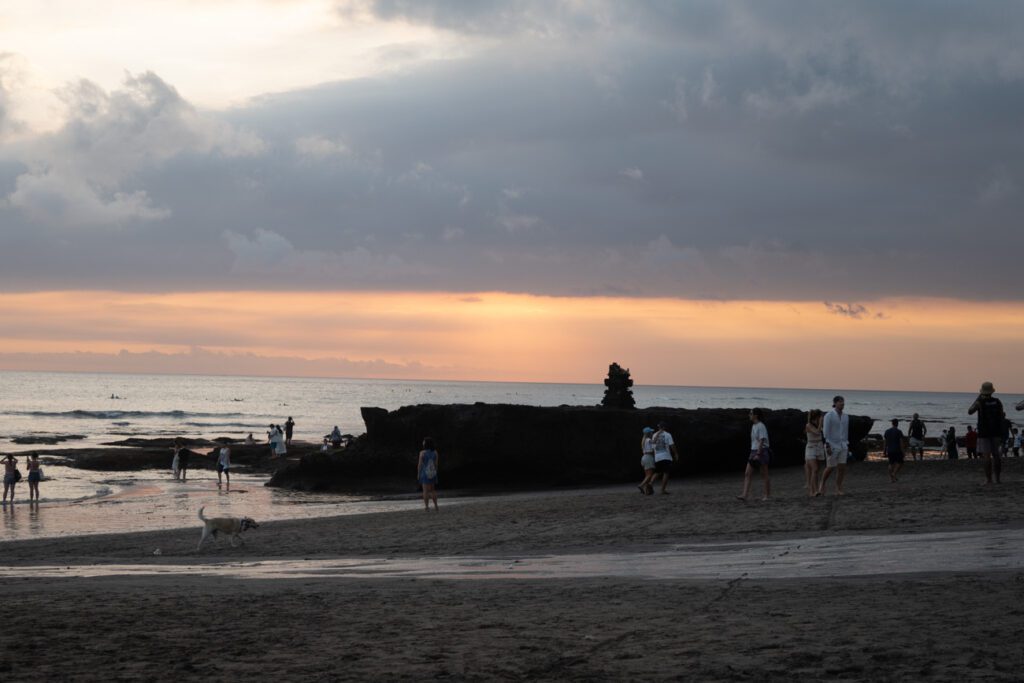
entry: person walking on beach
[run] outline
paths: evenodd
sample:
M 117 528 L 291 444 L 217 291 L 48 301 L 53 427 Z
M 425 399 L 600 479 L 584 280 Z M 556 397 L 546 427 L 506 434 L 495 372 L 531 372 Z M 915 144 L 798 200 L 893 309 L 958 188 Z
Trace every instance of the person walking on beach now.
M 334 448 L 340 448 L 342 440 L 342 435 L 338 426 L 336 424 L 329 436 L 331 444 Z
M 838 395 L 833 398 L 833 409 L 826 414 L 823 425 L 823 435 L 826 453 L 826 466 L 816 495 L 820 496 L 825 494 L 827 482 L 832 472 L 836 470 L 836 495 L 844 495 L 843 486 L 845 478 L 849 439 L 849 417 L 843 411 L 845 404 L 844 396 Z
M 977 450 L 978 437 L 977 433 L 972 426 L 968 426 L 967 431 L 964 437 L 964 442 L 966 453 L 968 459 L 975 459 L 978 457 Z
M 982 385 L 978 396 L 968 409 L 968 414 L 972 415 L 977 413 L 978 454 L 984 459 L 984 466 L 986 478 L 986 484 L 993 484 L 993 475 L 996 484 L 1000 483 L 1001 469 L 1001 450 L 1005 417 L 1005 413 L 1002 402 L 994 396 L 994 387 L 992 382 L 986 381 Z
M 218 489 L 222 484 L 221 479 L 222 473 L 226 479 L 228 489 L 230 489 L 230 448 L 226 445 L 219 449 L 216 468 L 218 479 Z
M 174 446 L 170 449 L 173 451 L 172 466 L 172 470 L 173 478 L 177 481 L 180 477 L 180 464 L 179 449 Z
M 805 432 L 807 441 L 805 449 L 805 486 L 811 498 L 817 493 L 818 483 L 819 464 L 825 462 L 825 452 L 822 431 L 823 412 L 818 409 L 812 409 L 808 414 L 808 420 L 805 426 Z
M 15 499 L 15 488 L 16 484 L 20 478 L 20 473 L 17 469 L 17 458 L 12 454 L 8 454 L 3 458 L 4 470 L 4 476 L 3 480 L 4 484 L 3 503 L 6 504 L 8 497 L 8 491 L 10 494 L 10 500 L 12 504 Z
M 763 479 L 764 493 L 761 501 L 768 501 L 770 497 L 770 480 L 768 471 L 771 453 L 767 429 L 763 422 L 763 414 L 761 408 L 755 408 L 750 411 L 749 418 L 752 424 L 750 439 L 750 450 L 744 476 L 743 492 L 737 499 L 746 501 L 748 496 L 753 472 L 755 468 L 759 468 Z
M 652 436 L 655 430 L 649 427 L 644 427 L 642 431 L 641 450 L 642 454 L 641 465 L 645 475 L 643 480 L 638 486 L 641 494 L 649 495 L 653 493 L 653 487 L 652 483 L 655 473 L 655 454 Z
M 289 416 L 286 421 L 285 426 L 285 442 L 286 446 L 291 446 L 294 428 L 294 424 L 293 418 Z
M 39 483 L 41 479 L 42 472 L 37 453 L 33 452 L 27 462 L 28 475 L 27 476 L 30 494 L 30 503 L 34 500 L 38 503 L 39 497 Z
M 190 451 L 184 447 L 184 442 L 179 436 L 174 440 L 175 456 L 177 458 L 181 482 L 187 480 L 187 472 L 189 467 Z
M 944 434 L 945 442 L 945 448 L 947 452 L 948 459 L 953 460 L 958 460 L 959 454 L 955 427 L 951 426 Z
M 660 476 L 661 480 L 660 492 L 664 495 L 669 494 L 668 488 L 669 475 L 673 462 L 679 458 L 672 435 L 666 431 L 664 422 L 659 422 L 657 430 L 651 438 L 654 446 L 655 464 L 655 478 Z
M 903 450 L 903 444 L 904 436 L 902 432 L 899 428 L 899 420 L 895 418 L 891 420 L 892 426 L 883 434 L 883 451 L 889 463 L 888 469 L 891 483 L 897 482 L 899 472 L 903 465 L 905 457 Z
M 912 459 L 917 460 L 923 460 L 923 454 L 925 443 L 925 437 L 927 433 L 927 428 L 925 424 L 919 417 L 918 413 L 914 413 L 908 429 L 909 443 Z
M 438 480 L 438 472 L 439 458 L 433 438 L 427 436 L 423 441 L 421 450 L 418 457 L 417 470 L 418 481 L 422 488 L 423 500 L 426 512 L 430 510 L 429 501 L 433 501 L 435 511 L 438 510 L 436 487 Z
M 1017 428 L 1012 428 L 1012 448 L 1014 457 L 1019 457 L 1022 444 L 1022 437 L 1020 433 Z

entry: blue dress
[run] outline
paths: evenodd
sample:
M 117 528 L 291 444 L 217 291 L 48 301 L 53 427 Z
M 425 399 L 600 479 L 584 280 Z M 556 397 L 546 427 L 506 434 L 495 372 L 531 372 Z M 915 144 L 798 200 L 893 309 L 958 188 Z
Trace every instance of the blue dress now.
M 422 453 L 422 461 L 418 475 L 418 482 L 421 484 L 437 484 L 437 461 L 438 459 L 437 452 L 433 450 L 424 450 Z

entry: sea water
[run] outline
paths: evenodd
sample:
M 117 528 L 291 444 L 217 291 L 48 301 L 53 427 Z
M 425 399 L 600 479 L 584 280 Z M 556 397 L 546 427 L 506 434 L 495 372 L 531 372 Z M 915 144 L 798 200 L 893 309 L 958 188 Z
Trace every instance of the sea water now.
M 0 451 L 46 450 L 37 445 L 11 444 L 10 438 L 29 435 L 75 435 L 83 437 L 51 448 L 90 446 L 114 442 L 131 437 L 243 438 L 251 432 L 256 440 L 265 441 L 268 424 L 284 424 L 289 415 L 295 420 L 295 439 L 319 442 L 336 424 L 343 433 L 360 434 L 365 431 L 359 408 L 378 407 L 393 410 L 406 405 L 486 402 L 543 406 L 571 405 L 588 406 L 599 405 L 605 388 L 599 384 L 515 383 L 199 376 L 0 372 L 0 409 L 6 438 L 0 441 Z M 796 389 L 653 386 L 638 385 L 633 390 L 638 407 L 703 408 L 829 409 L 833 393 L 844 394 L 848 413 L 875 418 L 875 431 L 883 431 L 891 417 L 907 421 L 915 411 L 928 423 L 931 435 L 952 424 L 960 435 L 974 419 L 966 414 L 975 393 L 956 393 Z M 1002 395 L 1012 419 L 1017 415 L 1010 407 L 1023 397 Z
M 364 433 L 359 407 L 368 406 L 393 410 L 405 405 L 486 402 L 543 406 L 600 404 L 604 389 L 601 384 L 563 384 L 97 374 L 1 372 L 0 412 L 4 427 L 0 452 L 39 452 L 43 461 L 42 504 L 36 507 L 27 506 L 27 483 L 18 484 L 18 504 L 4 506 L 0 540 L 194 526 L 199 505 L 207 505 L 209 515 L 247 515 L 261 520 L 311 517 L 402 509 L 420 505 L 416 500 L 376 501 L 356 497 L 265 489 L 266 476 L 239 469 L 232 476 L 232 492 L 218 487 L 214 471 L 193 469 L 190 482 L 174 481 L 169 469 L 128 472 L 95 472 L 62 467 L 46 458 L 48 451 L 112 443 L 131 437 L 243 438 L 250 433 L 263 442 L 268 424 L 283 424 L 290 415 L 296 421 L 295 439 L 317 442 L 337 424 L 343 433 Z M 930 435 L 952 425 L 961 435 L 972 421 L 966 411 L 976 394 L 965 393 L 647 386 L 634 386 L 637 407 L 706 408 L 828 409 L 833 393 L 844 393 L 848 413 L 876 418 L 874 431 L 882 431 L 893 416 L 906 422 L 915 411 L 928 423 Z M 17 436 L 70 436 L 83 437 L 51 446 L 10 442 Z M 1008 409 L 1022 397 L 1002 395 Z

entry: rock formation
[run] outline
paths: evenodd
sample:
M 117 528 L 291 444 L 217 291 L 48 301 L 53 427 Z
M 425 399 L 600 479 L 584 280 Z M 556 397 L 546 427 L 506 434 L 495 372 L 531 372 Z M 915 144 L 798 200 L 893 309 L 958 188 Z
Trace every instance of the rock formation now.
M 602 407 L 628 409 L 636 407 L 631 388 L 634 383 L 630 376 L 630 369 L 624 369 L 616 363 L 612 363 L 609 367 L 608 376 L 604 381 L 606 388 L 602 403 Z
M 640 478 L 640 441 L 642 428 L 664 421 L 678 444 L 681 460 L 674 470 L 676 476 L 705 472 L 742 472 L 749 450 L 750 423 L 747 409 L 614 409 L 599 407 L 543 407 L 476 403 L 472 405 L 411 405 L 391 412 L 378 408 L 361 408 L 367 431 L 348 448 L 338 453 L 313 453 L 278 471 L 268 485 L 301 489 L 358 492 L 415 491 L 415 467 L 422 438 L 434 436 L 440 453 L 439 484 L 444 488 L 537 488 L 631 482 Z M 803 464 L 805 412 L 797 410 L 764 411 L 775 457 L 774 466 Z M 872 418 L 850 416 L 851 447 L 855 458 L 863 459 L 865 452 L 860 442 L 874 424 Z

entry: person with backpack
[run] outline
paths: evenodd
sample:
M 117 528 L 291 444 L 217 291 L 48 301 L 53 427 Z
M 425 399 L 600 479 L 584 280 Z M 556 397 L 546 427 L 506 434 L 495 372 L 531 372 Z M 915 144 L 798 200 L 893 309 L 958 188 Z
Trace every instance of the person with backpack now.
M 982 385 L 978 396 L 968 409 L 968 414 L 972 415 L 977 413 L 978 455 L 983 458 L 986 478 L 986 484 L 992 484 L 994 479 L 996 484 L 1000 484 L 1002 445 L 1005 440 L 1006 418 L 1002 402 L 994 396 L 994 387 L 992 382 L 986 381 Z
M 438 480 L 438 468 L 439 458 L 433 438 L 427 437 L 423 439 L 422 449 L 419 454 L 417 466 L 418 481 L 421 486 L 425 510 L 429 511 L 429 501 L 433 501 L 435 511 L 438 510 L 436 487 Z

